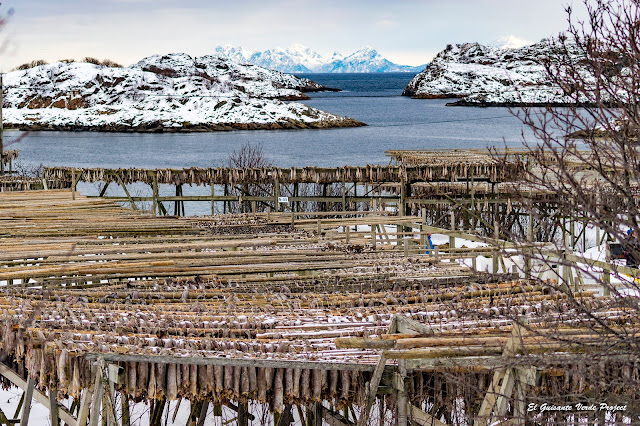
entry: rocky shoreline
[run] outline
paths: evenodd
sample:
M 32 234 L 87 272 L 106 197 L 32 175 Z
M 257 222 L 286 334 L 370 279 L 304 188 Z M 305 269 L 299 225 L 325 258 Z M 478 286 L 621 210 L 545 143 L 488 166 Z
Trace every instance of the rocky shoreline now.
M 340 92 L 343 90 L 338 88 L 333 88 L 321 85 L 318 85 L 321 87 L 311 88 L 312 87 L 308 88 L 305 87 L 299 88 L 300 91 L 305 93 L 322 92 Z
M 538 107 L 543 108 L 548 107 L 552 108 L 559 107 L 592 107 L 592 104 L 560 102 L 546 102 L 542 103 L 530 102 L 488 102 L 468 101 L 464 99 L 461 99 L 454 102 L 449 102 L 444 105 L 449 106 L 458 106 L 481 107 Z
M 46 125 L 34 124 L 26 126 L 9 123 L 4 125 L 4 129 L 14 129 L 24 131 L 62 131 L 85 132 L 130 133 L 188 133 L 229 131 L 240 130 L 280 130 L 313 129 L 350 128 L 367 126 L 367 124 L 351 118 L 346 118 L 339 120 L 326 120 L 314 122 L 307 122 L 296 120 L 289 120 L 272 123 L 233 123 L 199 124 L 186 123 L 180 127 L 166 127 L 160 122 L 150 122 L 137 126 L 107 124 L 95 126 L 75 125 Z

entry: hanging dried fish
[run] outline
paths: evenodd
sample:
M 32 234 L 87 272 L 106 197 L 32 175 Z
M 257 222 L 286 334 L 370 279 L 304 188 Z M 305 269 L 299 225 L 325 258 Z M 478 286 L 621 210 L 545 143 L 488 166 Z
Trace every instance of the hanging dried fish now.
M 278 413 L 282 413 L 284 409 L 284 397 L 283 376 L 284 372 L 282 368 L 275 369 L 275 374 L 273 390 L 273 410 Z
M 176 364 L 168 364 L 166 371 L 166 396 L 167 400 L 173 400 L 177 399 L 178 393 L 178 387 L 177 368 Z
M 150 364 L 150 369 L 149 367 L 150 373 L 149 378 L 148 389 L 147 394 L 149 399 L 154 400 L 159 398 L 158 396 L 157 389 L 156 372 L 156 368 L 154 364 Z

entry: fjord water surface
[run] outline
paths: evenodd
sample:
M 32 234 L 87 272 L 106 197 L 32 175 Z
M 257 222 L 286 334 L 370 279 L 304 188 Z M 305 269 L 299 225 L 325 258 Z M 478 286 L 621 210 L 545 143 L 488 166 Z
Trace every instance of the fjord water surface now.
M 314 166 L 337 167 L 348 165 L 389 164 L 384 152 L 389 149 L 483 148 L 489 146 L 520 146 L 522 124 L 505 108 L 445 107 L 447 100 L 417 100 L 399 96 L 413 75 L 404 73 L 385 73 L 380 74 L 320 74 L 302 75 L 327 86 L 341 88 L 343 92 L 311 93 L 312 99 L 304 102 L 311 106 L 340 115 L 348 116 L 367 123 L 367 127 L 339 129 L 262 131 L 240 131 L 184 134 L 178 133 L 166 134 L 74 132 L 33 132 L 7 148 L 20 150 L 20 160 L 27 165 L 34 165 L 117 168 L 122 167 L 161 168 L 205 167 L 224 165 L 230 153 L 245 143 L 261 144 L 266 155 L 276 166 Z M 6 140 L 9 144 L 19 136 L 21 132 L 7 131 Z

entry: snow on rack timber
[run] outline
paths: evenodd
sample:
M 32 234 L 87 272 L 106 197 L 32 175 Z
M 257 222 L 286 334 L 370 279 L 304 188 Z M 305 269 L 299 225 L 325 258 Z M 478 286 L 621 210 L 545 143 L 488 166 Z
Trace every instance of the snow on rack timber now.
M 356 120 L 335 115 L 295 102 L 286 101 L 309 99 L 303 92 L 310 91 L 331 90 L 312 81 L 250 65 L 241 65 L 216 56 L 191 57 L 185 54 L 154 55 L 128 67 L 109 67 L 87 63 L 56 63 L 8 73 L 4 77 L 5 92 L 4 109 L 5 127 L 38 130 L 155 131 L 212 131 L 216 130 L 350 127 L 364 125 Z
M 545 77 L 543 62 L 553 56 L 554 45 L 546 38 L 535 44 L 514 49 L 484 46 L 477 43 L 450 45 L 436 56 L 433 61 L 406 86 L 402 95 L 418 98 L 462 98 L 451 105 L 490 106 L 529 105 L 566 105 L 576 102 L 573 98 L 566 96 L 562 88 L 548 81 Z M 577 50 L 574 45 L 571 54 L 578 59 Z

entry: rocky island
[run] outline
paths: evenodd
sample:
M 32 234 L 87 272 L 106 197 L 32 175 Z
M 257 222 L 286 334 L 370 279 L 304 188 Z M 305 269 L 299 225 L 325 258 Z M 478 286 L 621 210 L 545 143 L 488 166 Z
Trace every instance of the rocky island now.
M 352 127 L 364 125 L 356 120 L 335 115 L 292 101 L 309 99 L 305 92 L 332 90 L 309 80 L 251 65 L 242 65 L 218 56 L 192 57 L 186 54 L 168 54 L 148 57 L 128 67 L 112 67 L 93 63 L 59 62 L 11 72 L 4 75 L 4 127 L 34 130 L 62 130 L 148 132 L 209 131 L 239 129 L 274 129 Z
M 575 103 L 575 99 L 568 97 L 564 89 L 546 79 L 543 62 L 554 56 L 553 43 L 546 39 L 532 45 L 514 49 L 490 47 L 475 43 L 449 45 L 434 58 L 423 71 L 415 76 L 403 91 L 403 95 L 423 99 L 446 98 L 460 98 L 449 105 L 478 106 L 516 106 L 531 105 L 562 106 Z

